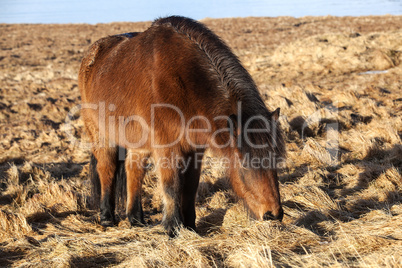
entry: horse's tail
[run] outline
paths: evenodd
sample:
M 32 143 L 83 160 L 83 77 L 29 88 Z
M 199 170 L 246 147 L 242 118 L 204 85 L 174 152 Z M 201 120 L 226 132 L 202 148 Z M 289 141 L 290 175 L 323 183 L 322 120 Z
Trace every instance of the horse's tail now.
M 115 195 L 116 209 L 119 215 L 124 215 L 126 211 L 127 189 L 127 177 L 126 173 L 125 164 L 127 153 L 126 149 L 121 147 L 118 147 L 118 152 L 116 156 L 117 163 L 115 175 L 114 174 Z
M 89 166 L 89 175 L 91 187 L 90 190 L 89 207 L 93 209 L 98 209 L 100 204 L 100 202 L 101 188 L 99 175 L 97 171 L 97 160 L 94 155 L 95 154 L 91 154 L 91 156 Z
M 114 176 L 113 182 L 115 191 L 115 200 L 117 211 L 124 212 L 127 194 L 126 180 L 127 181 L 125 166 L 126 153 L 124 148 L 118 147 L 118 152 L 116 156 L 116 170 Z M 101 187 L 99 175 L 97 171 L 97 160 L 93 154 L 91 154 L 90 162 L 89 167 L 89 173 L 91 188 L 89 203 L 89 207 L 93 209 L 99 209 L 101 193 Z

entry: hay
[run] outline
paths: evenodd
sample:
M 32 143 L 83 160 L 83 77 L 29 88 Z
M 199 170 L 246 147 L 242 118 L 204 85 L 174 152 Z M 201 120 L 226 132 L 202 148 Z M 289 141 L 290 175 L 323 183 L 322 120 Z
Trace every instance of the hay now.
M 214 156 L 209 153 L 205 159 L 197 199 L 197 233 L 182 229 L 177 239 L 169 239 L 160 225 L 162 208 L 156 176 L 150 170 L 145 179 L 143 204 L 148 227 L 131 229 L 123 214 L 118 226 L 105 229 L 98 224 L 98 212 L 89 209 L 87 205 L 89 186 L 87 181 L 89 152 L 78 145 L 72 138 L 85 138 L 83 124 L 78 111 L 70 113 L 69 124 L 65 124 L 68 115 L 80 101 L 76 80 L 79 63 L 88 45 L 103 36 L 125 32 L 143 31 L 150 23 L 119 23 L 92 25 L 0 25 L 4 39 L 0 40 L 0 188 L 0 266 L 23 267 L 133 267 L 271 267 L 275 266 L 308 267 L 330 266 L 335 267 L 402 267 L 402 232 L 400 226 L 402 214 L 402 131 L 401 68 L 402 48 L 401 16 L 364 17 L 329 17 L 207 19 L 203 21 L 230 44 L 256 81 L 269 109 L 281 108 L 281 123 L 286 135 L 288 159 L 280 174 L 280 186 L 285 215 L 282 223 L 253 221 L 248 216 L 248 212 L 230 189 L 228 182 L 219 166 L 214 166 Z

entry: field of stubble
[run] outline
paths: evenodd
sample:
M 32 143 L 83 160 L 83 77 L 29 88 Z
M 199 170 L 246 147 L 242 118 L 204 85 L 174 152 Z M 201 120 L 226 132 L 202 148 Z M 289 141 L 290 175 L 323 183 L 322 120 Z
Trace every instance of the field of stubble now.
M 74 112 L 66 122 L 67 114 L 80 103 L 77 76 L 80 61 L 89 45 L 103 36 L 146 29 L 151 23 L 119 23 L 92 25 L 14 25 L 0 24 L 0 266 L 19 267 L 314 267 L 322 266 L 343 267 L 402 267 L 402 29 L 402 16 L 376 17 L 336 17 L 209 19 L 203 21 L 229 44 L 255 79 L 269 109 L 281 108 L 281 121 L 286 137 L 288 156 L 286 167 L 280 173 L 280 187 L 285 213 L 283 223 L 248 220 L 247 213 L 228 185 L 219 167 L 211 167 L 212 155 L 206 157 L 197 199 L 197 234 L 183 229 L 177 239 L 169 239 L 160 225 L 161 206 L 156 177 L 150 172 L 146 177 L 143 199 L 147 228 L 130 228 L 123 216 L 119 226 L 105 229 L 99 225 L 97 211 L 90 210 L 86 204 L 90 186 L 87 182 L 89 151 L 72 143 L 69 134 L 79 139 L 85 136 L 79 112 Z

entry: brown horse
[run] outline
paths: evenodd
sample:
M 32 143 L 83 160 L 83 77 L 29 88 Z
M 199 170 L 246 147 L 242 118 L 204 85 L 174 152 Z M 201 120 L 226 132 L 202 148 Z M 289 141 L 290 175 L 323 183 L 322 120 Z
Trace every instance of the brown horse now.
M 131 225 L 144 223 L 141 201 L 141 186 L 145 171 L 144 164 L 149 156 L 153 158 L 163 191 L 164 213 L 163 224 L 171 237 L 182 225 L 195 230 L 195 198 L 199 182 L 202 154 L 208 148 L 221 156 L 225 161 L 231 184 L 236 194 L 244 200 L 255 219 L 282 219 L 283 215 L 278 185 L 277 164 L 286 155 L 282 133 L 278 125 L 279 109 L 274 112 L 268 111 L 252 78 L 226 44 L 204 25 L 191 19 L 174 16 L 156 20 L 147 31 L 106 37 L 93 44 L 82 61 L 79 76 L 79 86 L 82 97 L 82 114 L 87 132 L 93 144 L 93 158 L 91 162 L 95 170 L 95 183 L 100 189 L 100 219 L 102 225 L 114 225 L 115 185 L 119 174 L 125 174 L 127 191 L 126 212 Z M 128 151 L 126 161 L 119 161 L 118 148 L 124 148 Z M 124 163 L 123 172 L 119 171 L 119 163 Z

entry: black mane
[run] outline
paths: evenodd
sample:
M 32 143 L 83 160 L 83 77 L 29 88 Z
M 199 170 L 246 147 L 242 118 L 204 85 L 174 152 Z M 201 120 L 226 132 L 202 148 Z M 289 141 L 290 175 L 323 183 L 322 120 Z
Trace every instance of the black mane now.
M 156 26 L 164 25 L 170 26 L 180 33 L 185 35 L 191 40 L 196 43 L 201 50 L 205 53 L 221 80 L 222 86 L 229 94 L 232 100 L 236 102 L 239 101 L 245 102 L 252 101 L 254 110 L 260 108 L 266 110 L 266 108 L 260 96 L 260 94 L 252 78 L 242 65 L 237 57 L 226 44 L 225 42 L 203 24 L 192 19 L 178 16 L 173 16 L 165 18 L 158 19 L 151 25 Z

